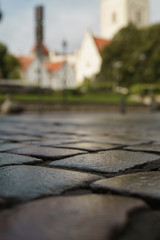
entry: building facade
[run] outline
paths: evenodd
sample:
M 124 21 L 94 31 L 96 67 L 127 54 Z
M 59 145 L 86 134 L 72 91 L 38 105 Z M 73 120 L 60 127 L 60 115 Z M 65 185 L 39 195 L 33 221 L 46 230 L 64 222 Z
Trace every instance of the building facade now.
M 84 79 L 94 79 L 99 72 L 101 68 L 102 60 L 102 51 L 105 46 L 109 44 L 114 35 L 122 28 L 126 26 L 130 23 L 135 24 L 138 28 L 149 26 L 149 0 L 101 0 L 100 9 L 100 33 L 99 37 L 95 36 L 89 31 L 86 32 L 80 47 L 78 50 L 71 54 L 66 55 L 57 53 L 53 51 L 49 51 L 42 43 L 43 62 L 41 66 L 41 70 L 42 80 L 40 84 L 43 87 L 50 88 L 56 90 L 67 88 L 75 88 L 83 83 Z M 20 60 L 22 64 L 22 72 L 23 78 L 27 84 L 34 85 L 39 85 L 38 78 L 38 67 L 39 63 L 35 53 L 36 51 L 36 45 L 28 57 L 22 57 Z
M 29 56 L 24 56 L 19 58 L 21 64 L 22 74 L 22 78 L 25 85 L 34 86 L 40 86 L 43 88 L 47 88 L 55 90 L 72 89 L 76 87 L 75 76 L 75 71 L 74 66 L 67 61 L 67 57 L 63 55 L 60 57 L 55 58 L 54 61 L 50 59 L 49 54 L 49 52 L 45 46 L 41 46 L 47 51 L 42 50 L 42 58 L 40 62 L 35 53 L 35 48 L 34 48 Z M 39 79 L 39 73 L 41 77 Z
M 122 28 L 126 26 L 130 23 L 136 24 L 135 25 L 140 28 L 148 26 L 150 21 L 149 20 L 149 8 L 150 10 L 149 4 L 149 0 L 101 0 L 100 13 L 100 32 L 101 36 L 108 39 L 112 39 L 117 32 Z
M 83 81 L 83 80 L 87 78 L 92 79 L 99 73 L 101 67 L 102 61 L 102 51 L 105 46 L 105 45 L 109 44 L 109 41 L 100 37 L 97 37 L 95 36 L 90 32 L 88 30 L 84 36 L 81 46 L 77 55 L 76 63 L 75 66 L 76 80 L 77 84 L 81 84 Z

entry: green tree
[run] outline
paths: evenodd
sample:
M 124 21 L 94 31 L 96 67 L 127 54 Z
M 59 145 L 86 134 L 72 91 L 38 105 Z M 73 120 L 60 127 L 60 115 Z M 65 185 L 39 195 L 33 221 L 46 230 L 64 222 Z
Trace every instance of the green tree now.
M 120 30 L 115 36 L 110 45 L 108 45 L 104 48 L 103 55 L 103 60 L 99 79 L 102 81 L 112 81 L 121 86 L 129 87 L 133 84 L 138 83 L 156 83 L 160 81 L 160 55 L 159 57 L 160 45 L 159 38 L 160 24 L 154 25 L 150 27 L 142 29 L 137 29 L 134 25 L 130 24 L 129 26 Z
M 16 79 L 20 78 L 20 64 L 17 58 L 12 55 L 9 53 L 7 48 L 4 44 L 0 43 L 0 77 L 6 79 Z

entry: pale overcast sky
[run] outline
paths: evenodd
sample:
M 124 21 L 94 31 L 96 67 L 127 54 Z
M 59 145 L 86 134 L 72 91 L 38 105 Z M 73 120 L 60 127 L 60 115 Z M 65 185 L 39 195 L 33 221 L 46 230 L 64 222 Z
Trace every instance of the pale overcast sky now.
M 4 14 L 3 22 L 0 22 L 0 41 L 6 44 L 9 48 L 12 53 L 21 54 L 26 54 L 30 51 L 33 46 L 34 42 L 34 29 L 35 25 L 34 18 L 34 10 L 35 6 L 43 4 L 45 7 L 45 19 L 44 23 L 45 27 L 45 43 L 48 48 L 52 50 L 56 50 L 61 51 L 61 46 L 62 40 L 65 39 L 68 41 L 68 46 L 69 52 L 79 47 L 80 43 L 85 31 L 88 29 L 92 30 L 93 33 L 98 34 L 99 32 L 99 10 L 100 0 L 33 0 L 0 0 L 1 7 Z M 150 0 L 151 10 L 151 23 L 160 22 L 160 0 Z

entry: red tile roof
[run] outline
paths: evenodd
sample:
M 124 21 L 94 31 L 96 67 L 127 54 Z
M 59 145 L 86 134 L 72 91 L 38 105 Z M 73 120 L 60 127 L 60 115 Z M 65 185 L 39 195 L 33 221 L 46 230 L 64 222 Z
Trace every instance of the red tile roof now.
M 49 52 L 45 45 L 42 43 L 41 48 L 41 50 L 44 55 L 48 55 L 49 53 Z M 31 52 L 35 53 L 37 48 L 37 44 L 36 43 Z
M 56 63 L 50 62 L 45 62 L 44 64 L 47 70 L 52 73 L 58 70 L 64 65 L 65 61 L 60 61 L 62 62 L 54 62 Z
M 102 51 L 105 46 L 106 45 L 110 43 L 110 41 L 106 39 L 95 37 L 93 37 L 94 40 L 99 51 L 99 52 L 103 52 Z
M 23 57 L 19 57 L 19 62 L 20 60 L 21 67 L 23 71 L 27 71 L 27 70 L 32 62 L 33 62 L 33 58 L 29 57 L 27 57 L 21 56 Z

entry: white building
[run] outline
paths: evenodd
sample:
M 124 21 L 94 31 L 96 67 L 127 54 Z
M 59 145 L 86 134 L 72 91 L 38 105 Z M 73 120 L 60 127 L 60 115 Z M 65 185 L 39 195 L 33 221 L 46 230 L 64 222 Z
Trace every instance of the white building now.
M 47 85 L 50 88 L 56 90 L 71 89 L 75 89 L 73 88 L 77 87 L 75 79 L 75 73 L 74 66 L 73 66 L 67 61 L 61 61 L 59 62 L 45 62 L 44 65 L 45 69 L 47 69 L 48 79 L 49 81 Z
M 112 39 L 115 34 L 122 28 L 126 26 L 130 23 L 134 24 L 138 27 L 144 27 L 149 25 L 149 0 L 101 0 L 100 13 L 100 32 L 101 36 L 108 39 Z
M 100 37 L 95 37 L 89 32 L 86 33 L 84 37 L 80 48 L 77 57 L 75 66 L 76 74 L 76 80 L 79 85 L 86 78 L 94 78 L 99 72 L 101 67 L 102 61 L 102 57 L 101 53 L 105 45 L 109 44 L 109 39 L 111 40 L 116 33 L 122 28 L 127 26 L 131 22 L 138 27 L 144 27 L 149 25 L 149 0 L 101 0 L 100 11 Z
M 35 52 L 35 47 L 29 56 L 25 57 L 20 57 L 19 59 L 21 63 L 22 71 L 23 76 L 22 77 L 24 84 L 32 86 L 40 86 L 44 88 L 50 88 L 54 90 L 71 89 L 76 87 L 74 66 L 69 63 L 66 59 L 55 59 L 60 61 L 50 61 L 49 54 L 48 50 L 47 49 L 43 44 L 42 47 L 42 51 L 43 55 L 41 63 L 37 58 Z M 41 78 L 39 80 L 39 73 L 41 74 Z
M 105 45 L 110 44 L 108 43 L 110 42 L 105 39 L 101 39 L 103 38 L 93 36 L 91 32 L 87 31 L 85 35 L 82 42 L 81 46 L 77 55 L 77 58 L 75 66 L 76 76 L 77 85 L 81 84 L 85 78 L 91 78 L 93 79 L 99 72 L 101 67 L 102 61 L 102 56 L 101 54 L 103 49 Z
M 78 50 L 71 54 L 66 55 L 57 53 L 53 51 L 48 51 L 46 47 L 42 43 L 43 63 L 41 69 L 42 79 L 41 86 L 51 88 L 56 90 L 66 88 L 74 88 L 78 86 L 82 83 L 85 78 L 94 79 L 99 72 L 101 68 L 102 60 L 102 51 L 105 45 L 109 44 L 114 35 L 123 27 L 127 26 L 130 22 L 134 23 L 138 27 L 144 27 L 149 25 L 149 0 L 101 0 L 101 3 L 100 7 L 101 11 L 100 16 L 101 17 L 100 26 L 101 31 L 100 33 L 100 37 L 96 37 L 90 32 L 86 32 L 80 47 Z M 38 85 L 38 75 L 37 71 L 38 67 L 38 61 L 35 53 L 36 47 L 34 47 L 32 53 L 26 58 L 21 58 L 22 67 L 23 73 L 23 79 L 29 84 L 34 85 Z
M 76 51 L 72 53 L 70 53 L 66 55 L 67 54 L 58 53 L 54 51 L 49 51 L 49 58 L 51 62 L 56 62 L 65 61 L 67 58 L 67 62 L 71 64 L 72 65 L 74 65 L 76 61 L 77 57 L 77 51 Z

